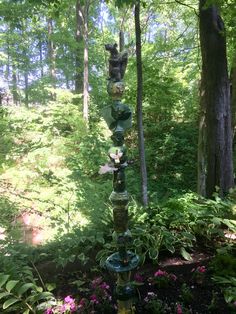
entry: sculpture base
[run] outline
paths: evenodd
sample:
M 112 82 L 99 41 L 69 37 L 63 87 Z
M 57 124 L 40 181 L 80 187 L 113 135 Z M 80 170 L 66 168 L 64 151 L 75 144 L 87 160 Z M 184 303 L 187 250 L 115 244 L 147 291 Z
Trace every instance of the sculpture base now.
M 117 252 L 108 257 L 105 263 L 106 266 L 108 270 L 112 271 L 117 273 L 128 272 L 134 269 L 138 266 L 139 262 L 140 261 L 139 256 L 132 252 L 128 251 L 127 254 L 127 263 L 124 263 L 124 262 L 121 258 L 119 253 Z

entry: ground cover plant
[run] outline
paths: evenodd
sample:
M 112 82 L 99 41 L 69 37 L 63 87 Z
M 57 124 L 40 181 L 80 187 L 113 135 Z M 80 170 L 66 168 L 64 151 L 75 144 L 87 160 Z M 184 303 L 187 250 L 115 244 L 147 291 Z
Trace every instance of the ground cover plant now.
M 108 151 L 111 145 L 111 132 L 105 124 L 102 114 L 111 101 L 107 94 L 107 78 L 119 80 L 120 69 L 116 66 L 123 59 L 115 60 L 103 47 L 109 43 L 116 56 L 115 42 L 118 50 L 126 49 L 129 58 L 124 79 L 126 86 L 122 101 L 132 110 L 132 127 L 125 135 L 125 145 L 127 149 L 126 180 L 129 196 L 129 228 L 133 237 L 128 248 L 140 257 L 140 263 L 131 276 L 131 283 L 135 289 L 133 308 L 135 313 L 198 314 L 217 313 L 221 314 L 236 313 L 236 192 L 234 184 L 236 105 L 235 0 L 168 1 L 152 0 L 68 0 L 0 0 L 0 262 L 0 313 L 21 314 L 117 313 L 116 277 L 105 268 L 106 258 L 117 250 L 113 222 L 113 211 L 109 199 L 112 189 L 112 170 Z
M 137 271 L 133 276 L 133 283 L 136 288 L 136 297 L 134 303 L 137 313 L 235 313 L 235 251 L 233 239 L 224 236 L 233 234 L 235 227 L 232 208 L 233 204 L 232 199 L 222 201 L 217 196 L 215 200 L 205 200 L 193 195 L 188 195 L 177 198 L 171 199 L 149 212 L 133 204 L 131 229 L 138 254 L 142 257 L 142 263 Z M 1 241 L 2 251 L 1 262 L 2 282 L 0 298 L 5 311 L 12 313 L 27 311 L 34 313 L 71 313 L 75 312 L 88 313 L 114 313 L 116 306 L 114 291 L 115 276 L 110 274 L 103 268 L 105 258 L 116 249 L 112 242 L 112 225 L 108 218 L 107 223 L 81 230 L 76 229 L 72 232 L 64 235 L 50 243 L 39 247 L 29 247 L 7 239 Z M 23 306 L 28 299 L 33 302 L 28 305 L 34 310 Z M 27 277 L 22 269 L 31 273 L 31 277 Z M 21 293 L 22 289 L 23 285 L 26 290 Z

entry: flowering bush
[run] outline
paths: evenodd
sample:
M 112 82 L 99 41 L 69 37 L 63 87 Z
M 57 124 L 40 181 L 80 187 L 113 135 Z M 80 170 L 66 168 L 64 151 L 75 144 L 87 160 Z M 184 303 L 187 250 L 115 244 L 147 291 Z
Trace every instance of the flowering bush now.
M 82 314 L 89 313 L 93 313 L 95 312 L 100 313 L 100 310 L 109 309 L 113 308 L 114 311 L 114 307 L 111 302 L 112 298 L 110 292 L 110 286 L 104 281 L 103 281 L 102 277 L 97 277 L 92 281 L 90 286 L 91 290 L 91 295 L 86 298 L 81 298 L 78 302 L 70 296 L 66 296 L 62 302 L 62 300 L 58 300 L 56 305 L 50 307 L 45 310 L 45 314 L 71 314 L 77 312 Z
M 174 283 L 177 279 L 177 277 L 175 275 L 159 269 L 154 273 L 154 277 L 150 278 L 149 279 L 150 284 L 152 284 L 158 287 L 159 288 L 165 288 L 169 286 L 169 285 Z
M 200 284 L 202 283 L 205 276 L 207 270 L 205 266 L 198 266 L 197 268 L 193 268 L 191 271 L 193 274 L 193 279 L 196 283 Z
M 73 313 L 79 308 L 77 304 L 76 303 L 75 299 L 74 299 L 70 296 L 66 296 L 63 301 L 58 301 L 58 304 L 55 306 L 51 307 L 47 309 L 46 308 L 45 314 L 69 314 Z

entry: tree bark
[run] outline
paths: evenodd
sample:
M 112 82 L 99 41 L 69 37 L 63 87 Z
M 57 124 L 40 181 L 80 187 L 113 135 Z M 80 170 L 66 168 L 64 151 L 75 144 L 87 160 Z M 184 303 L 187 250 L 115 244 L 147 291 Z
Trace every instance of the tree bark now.
M 84 42 L 83 41 L 83 12 L 80 0 L 77 0 L 76 5 L 76 36 L 75 36 L 77 44 L 76 54 L 75 61 L 75 68 L 76 66 L 75 73 L 75 93 L 80 94 L 82 94 L 83 90 L 83 54 L 82 56 Z
M 137 102 L 136 106 L 137 112 L 138 137 L 139 154 L 140 160 L 141 183 L 142 197 L 142 202 L 144 206 L 148 205 L 147 182 L 147 174 L 145 156 L 144 132 L 143 125 L 142 102 L 143 87 L 142 66 L 141 41 L 141 37 L 140 16 L 140 0 L 138 0 L 135 5 L 135 25 L 136 47 L 137 72 Z
M 233 60 L 231 71 L 231 105 L 232 123 L 233 140 L 233 144 L 235 139 L 236 125 L 236 51 Z
M 230 95 L 228 73 L 227 69 L 226 42 L 224 31 L 224 24 L 219 14 L 218 9 L 214 4 L 205 8 L 206 0 L 200 0 L 199 4 L 200 14 L 200 39 L 202 59 L 202 79 L 201 90 L 202 100 L 205 104 L 206 142 L 206 196 L 211 197 L 216 190 L 216 186 L 218 187 L 220 196 L 224 196 L 234 184 L 233 179 L 232 146 L 231 114 L 230 109 Z
M 38 45 L 39 49 L 40 65 L 40 75 L 42 79 L 44 75 L 43 60 L 43 53 L 42 40 L 43 39 L 39 38 L 39 42 Z
M 19 101 L 18 89 L 17 84 L 17 78 L 16 67 L 14 63 L 12 65 L 12 89 L 13 101 L 15 105 L 18 105 Z
M 206 106 L 204 94 L 202 93 L 201 92 L 203 90 L 202 86 L 204 86 L 203 80 L 202 82 L 201 80 L 200 92 L 200 104 L 199 123 L 198 144 L 198 163 L 197 168 L 198 172 L 197 185 L 197 193 L 205 197 L 206 195 L 206 161 L 207 157 L 206 152 Z
M 29 104 L 29 85 L 28 72 L 26 68 L 24 75 L 25 87 L 25 104 L 27 108 Z
M 83 15 L 84 17 L 84 30 L 83 34 L 84 42 L 84 64 L 83 87 L 83 117 L 88 123 L 89 117 L 89 77 L 88 58 L 88 18 L 89 4 L 89 0 L 87 0 L 85 3 Z
M 52 39 L 53 31 L 53 21 L 50 17 L 48 20 L 48 51 L 49 69 L 49 73 L 52 83 L 53 88 L 55 89 L 56 87 L 56 58 L 55 47 Z M 55 92 L 51 93 L 52 99 L 55 99 Z

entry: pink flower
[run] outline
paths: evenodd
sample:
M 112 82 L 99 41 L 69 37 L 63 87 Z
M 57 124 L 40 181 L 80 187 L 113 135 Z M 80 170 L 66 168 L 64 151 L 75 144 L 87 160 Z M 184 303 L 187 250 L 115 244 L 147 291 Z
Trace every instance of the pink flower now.
M 234 301 L 233 304 L 236 308 L 236 301 Z
M 91 285 L 93 289 L 97 288 L 102 282 L 102 277 L 98 277 L 93 280 Z
M 198 268 L 197 266 L 197 271 L 201 273 L 205 273 L 206 271 L 206 267 L 204 266 L 199 266 Z
M 74 299 L 70 296 L 68 296 L 64 298 L 64 300 L 65 304 L 62 305 L 60 311 L 61 309 L 62 314 L 63 313 L 68 310 L 72 311 L 70 312 L 75 312 L 77 308 L 75 303 L 75 299 Z
M 45 314 L 53 314 L 53 309 L 52 308 L 48 308 L 45 312 Z
M 180 304 L 177 304 L 177 314 L 183 314 L 182 308 Z
M 138 282 L 143 282 L 144 280 L 144 278 L 140 275 L 142 274 L 136 273 L 134 276 L 135 281 Z
M 96 295 L 94 294 L 90 296 L 90 299 L 92 303 L 96 304 L 100 303 L 99 302 Z
M 83 298 L 82 298 L 79 303 L 78 306 L 79 309 L 83 308 L 85 306 L 86 302 L 87 301 Z
M 173 274 L 170 274 L 169 276 L 171 280 L 176 281 L 177 280 L 177 276 Z
M 167 272 L 163 271 L 159 269 L 158 271 L 154 273 L 154 277 L 162 277 L 163 275 L 163 277 L 167 275 Z
M 65 303 L 69 303 L 70 304 L 75 302 L 75 299 L 71 298 L 71 296 L 68 296 L 64 298 L 64 301 Z
M 103 282 L 100 286 L 101 289 L 105 290 L 109 290 L 110 288 L 110 286 L 105 282 Z

